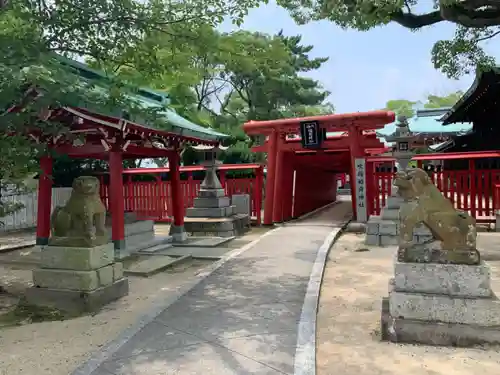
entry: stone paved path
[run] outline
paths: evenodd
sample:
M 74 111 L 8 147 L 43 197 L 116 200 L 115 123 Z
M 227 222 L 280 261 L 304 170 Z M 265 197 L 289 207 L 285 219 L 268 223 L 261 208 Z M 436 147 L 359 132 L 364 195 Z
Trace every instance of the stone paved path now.
M 298 325 L 311 270 L 319 248 L 333 229 L 343 223 L 350 212 L 350 202 L 342 202 L 326 210 L 294 224 L 289 224 L 265 236 L 253 247 L 225 263 L 193 289 L 167 308 L 124 344 L 90 375 L 192 375 L 248 375 L 293 374 Z

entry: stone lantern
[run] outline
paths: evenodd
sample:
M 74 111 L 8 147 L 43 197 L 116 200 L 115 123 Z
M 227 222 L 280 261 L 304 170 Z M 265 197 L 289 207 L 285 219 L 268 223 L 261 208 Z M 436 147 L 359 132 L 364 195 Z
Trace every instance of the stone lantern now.
M 216 172 L 218 165 L 223 163 L 217 159 L 221 152 L 227 150 L 228 148 L 221 145 L 213 146 L 201 145 L 191 147 L 195 150 L 201 152 L 203 156 L 203 160 L 200 164 L 204 166 L 206 171 L 204 179 L 201 185 L 201 189 L 222 189 L 222 186 Z
M 417 137 L 409 128 L 408 120 L 406 116 L 398 116 L 398 121 L 396 125 L 396 129 L 394 133 L 386 137 L 387 142 L 395 142 L 396 144 L 393 154 L 396 161 L 396 165 L 399 171 L 406 171 L 409 163 L 414 155 L 414 153 L 412 150 L 412 146 Z

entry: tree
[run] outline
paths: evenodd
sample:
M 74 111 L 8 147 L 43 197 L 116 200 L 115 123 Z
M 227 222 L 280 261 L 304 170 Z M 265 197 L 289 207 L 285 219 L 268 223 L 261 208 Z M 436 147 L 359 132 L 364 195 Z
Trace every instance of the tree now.
M 413 117 L 415 113 L 413 106 L 418 103 L 416 102 L 403 99 L 398 99 L 396 100 L 391 100 L 386 103 L 386 107 L 383 109 L 394 112 L 398 115 L 402 115 L 408 117 Z
M 452 107 L 463 95 L 463 91 L 457 91 L 444 96 L 432 95 L 428 95 L 423 105 L 424 108 L 432 109 L 433 108 L 441 108 Z M 409 117 L 413 117 L 415 114 L 415 105 L 419 102 L 415 101 L 411 101 L 403 99 L 399 99 L 397 100 L 391 100 L 386 103 L 386 108 L 385 106 L 384 110 L 394 111 L 397 115 L 403 115 Z
M 456 26 L 456 31 L 453 39 L 437 41 L 432 50 L 432 60 L 435 67 L 443 72 L 449 77 L 455 78 L 479 68 L 486 68 L 494 64 L 494 59 L 486 54 L 483 48 L 483 42 L 490 40 L 500 33 L 500 2 L 493 0 L 382 0 L 329 0 L 319 1 L 279 0 L 278 4 L 288 9 L 296 20 L 301 23 L 316 20 L 329 20 L 342 27 L 366 31 L 378 26 L 394 23 L 411 30 L 416 30 L 441 23 L 449 23 Z
M 451 107 L 465 94 L 461 91 L 457 91 L 457 92 L 452 93 L 443 97 L 438 96 L 434 95 L 428 95 L 427 99 L 427 103 L 425 104 L 425 108 L 436 108 Z
M 322 89 L 318 82 L 302 75 L 307 72 L 318 68 L 328 59 L 324 58 L 311 59 L 307 56 L 313 47 L 300 45 L 300 36 L 286 37 L 281 33 L 274 35 L 241 31 L 230 33 L 219 33 L 212 26 L 200 24 L 196 29 L 191 29 L 185 44 L 176 46 L 170 39 L 176 32 L 177 25 L 168 27 L 168 33 L 157 33 L 149 37 L 158 39 L 152 43 L 162 47 L 157 53 L 161 59 L 161 63 L 166 69 L 158 74 L 143 74 L 138 67 L 118 65 L 114 62 L 124 60 L 119 56 L 106 65 L 96 60 L 90 62 L 96 67 L 114 72 L 124 79 L 138 84 L 167 92 L 172 102 L 172 106 L 178 113 L 196 123 L 211 127 L 231 135 L 229 142 L 231 147 L 224 157 L 226 162 L 244 162 L 254 160 L 255 155 L 250 152 L 251 141 L 244 133 L 240 125 L 249 120 L 265 120 L 286 117 L 313 115 L 333 112 L 333 106 L 324 100 L 329 93 Z M 194 163 L 198 160 L 193 152 L 187 150 L 183 155 L 183 159 L 186 164 Z M 158 160 L 159 164 L 164 164 L 165 160 Z M 147 45 L 140 48 L 147 49 Z
M 0 185 L 15 183 L 22 180 L 22 175 L 36 169 L 36 164 L 28 161 L 35 160 L 42 147 L 35 147 L 21 137 L 11 135 L 21 133 L 28 124 L 35 124 L 46 132 L 61 132 L 63 128 L 53 121 L 41 118 L 40 114 L 54 107 L 77 105 L 103 109 L 122 109 L 133 116 L 139 112 L 152 123 L 157 123 L 156 110 L 145 110 L 127 94 L 135 90 L 134 85 L 111 78 L 101 83 L 108 90 L 94 90 L 94 83 L 83 80 L 70 68 L 63 64 L 58 55 L 74 58 L 91 58 L 104 64 L 112 62 L 116 65 L 144 68 L 150 76 L 165 71 L 162 56 L 155 53 L 159 47 L 152 36 L 161 33 L 167 35 L 170 27 L 174 32 L 169 34 L 172 49 L 184 44 L 191 35 L 190 30 L 195 29 L 200 23 L 215 26 L 228 18 L 239 24 L 249 8 L 257 4 L 252 0 L 206 1 L 190 0 L 175 2 L 160 0 L 69 0 L 47 1 L 23 0 L 12 1 L 0 0 L 0 116 L 0 134 L 10 134 L 7 138 L 0 140 L 2 149 L 13 149 L 8 153 L 1 153 Z M 24 111 L 10 111 L 16 106 L 22 106 Z M 31 95 L 33 87 L 40 96 Z M 0 217 L 7 211 L 0 207 Z

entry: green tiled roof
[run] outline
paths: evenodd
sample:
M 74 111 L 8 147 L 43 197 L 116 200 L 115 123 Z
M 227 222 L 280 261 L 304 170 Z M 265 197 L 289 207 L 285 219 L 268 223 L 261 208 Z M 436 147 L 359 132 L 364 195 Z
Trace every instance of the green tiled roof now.
M 136 94 L 130 96 L 130 98 L 146 109 L 151 108 L 157 108 L 162 110 L 158 112 L 171 127 L 171 131 L 180 135 L 205 140 L 221 140 L 230 136 L 217 132 L 212 129 L 198 125 L 184 118 L 165 106 L 169 104 L 169 98 L 167 94 L 146 88 L 139 88 Z M 105 73 L 95 70 L 84 64 L 77 61 L 58 56 L 57 58 L 64 64 L 76 69 L 78 73 L 83 79 L 93 81 L 104 80 L 108 78 Z M 121 117 L 122 111 L 118 108 L 115 113 L 105 113 L 114 117 Z M 155 128 L 140 121 L 140 119 L 132 119 L 139 124 L 147 128 Z
M 415 133 L 455 133 L 468 131 L 472 128 L 472 124 L 468 123 L 460 123 L 448 125 L 444 126 L 440 120 L 440 115 L 436 116 L 422 117 L 413 117 L 408 120 L 410 130 Z M 381 136 L 386 136 L 392 134 L 396 129 L 396 122 L 386 125 L 383 129 L 377 130 L 377 134 Z

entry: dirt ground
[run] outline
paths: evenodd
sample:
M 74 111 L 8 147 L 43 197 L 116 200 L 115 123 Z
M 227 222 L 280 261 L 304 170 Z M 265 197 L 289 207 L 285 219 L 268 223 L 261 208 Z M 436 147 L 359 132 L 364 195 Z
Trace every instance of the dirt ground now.
M 393 275 L 393 257 L 396 247 L 386 248 L 372 247 L 368 249 L 363 244 L 364 235 L 348 233 L 342 236 L 330 251 L 325 271 L 321 292 L 317 324 L 317 375 L 388 375 L 392 374 L 419 375 L 496 375 L 500 373 L 500 347 L 466 349 L 394 344 L 380 341 L 380 318 L 381 298 L 387 295 L 389 278 Z M 478 248 L 483 251 L 483 258 L 491 266 L 493 291 L 500 292 L 500 236 L 494 233 L 479 233 Z

